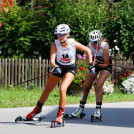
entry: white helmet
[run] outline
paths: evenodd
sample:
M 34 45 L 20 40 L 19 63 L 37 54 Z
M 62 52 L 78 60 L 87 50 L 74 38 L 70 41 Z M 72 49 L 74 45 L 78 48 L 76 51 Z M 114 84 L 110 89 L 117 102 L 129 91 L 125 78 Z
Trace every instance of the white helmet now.
M 62 24 L 58 25 L 55 29 L 54 35 L 55 34 L 66 34 L 70 32 L 70 27 L 66 24 Z
M 89 40 L 92 42 L 100 40 L 101 36 L 102 38 L 102 32 L 101 34 L 99 30 L 92 30 L 94 31 L 90 32 L 89 36 Z

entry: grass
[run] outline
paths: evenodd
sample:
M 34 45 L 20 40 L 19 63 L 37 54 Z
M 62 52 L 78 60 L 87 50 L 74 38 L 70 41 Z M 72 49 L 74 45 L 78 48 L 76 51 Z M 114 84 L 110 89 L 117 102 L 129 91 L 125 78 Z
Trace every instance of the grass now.
M 36 88 L 28 90 L 24 89 L 20 87 L 13 87 L 9 88 L 1 87 L 0 90 L 0 108 L 9 108 L 22 107 L 35 106 L 43 91 Z M 113 94 L 109 95 L 104 95 L 103 98 L 103 102 L 111 103 L 112 102 L 132 101 L 134 101 L 134 95 L 124 94 L 122 92 L 116 91 Z M 49 96 L 48 100 L 46 101 L 45 105 L 58 105 L 59 103 L 59 90 L 54 90 Z M 67 95 L 67 100 L 66 104 L 79 104 L 81 97 L 81 95 L 75 96 L 71 95 Z M 95 95 L 89 95 L 88 100 L 87 98 L 87 103 L 95 103 Z

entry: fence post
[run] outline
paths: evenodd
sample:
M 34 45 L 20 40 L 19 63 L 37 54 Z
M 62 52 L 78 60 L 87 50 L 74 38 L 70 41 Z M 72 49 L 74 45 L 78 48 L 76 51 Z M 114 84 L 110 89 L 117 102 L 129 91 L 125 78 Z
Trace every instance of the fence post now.
M 22 76 L 21 80 L 23 83 L 24 79 L 24 68 L 25 64 L 24 61 L 24 57 L 22 60 Z M 24 87 L 24 84 L 21 85 Z
M 20 81 L 21 77 L 21 59 L 19 58 L 18 71 L 18 83 L 22 82 Z
M 12 65 L 11 69 L 12 71 L 11 78 L 11 85 L 15 84 L 14 83 L 14 58 L 12 58 L 12 64 L 11 67 Z
M 45 60 L 43 58 L 42 63 L 42 75 L 45 75 Z M 44 84 L 45 86 L 45 78 L 43 76 L 42 81 L 42 89 L 46 88 L 45 87 Z
M 5 85 L 7 85 L 7 57 L 5 60 Z
M 25 81 L 27 81 L 27 65 L 28 61 L 29 60 L 25 59 Z M 25 82 L 25 87 L 27 90 L 27 82 Z
M 15 84 L 17 84 L 17 75 L 18 69 L 17 71 L 18 64 L 17 66 L 18 62 L 17 64 L 17 59 L 15 59 Z
M 32 79 L 34 79 L 34 59 L 32 59 Z M 34 80 L 31 82 L 34 83 Z
M 39 57 L 39 76 L 41 76 L 41 57 Z M 41 89 L 41 78 L 39 78 L 39 89 Z
M 10 78 L 11 76 L 11 70 L 10 72 L 11 68 L 10 65 L 11 67 L 11 59 L 9 57 L 8 62 L 8 86 L 10 86 L 11 82 Z

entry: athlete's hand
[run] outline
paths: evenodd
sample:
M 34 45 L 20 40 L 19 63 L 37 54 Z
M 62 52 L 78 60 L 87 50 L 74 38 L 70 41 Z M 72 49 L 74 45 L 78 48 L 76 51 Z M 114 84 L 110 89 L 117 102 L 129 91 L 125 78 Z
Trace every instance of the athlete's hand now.
M 94 74 L 95 72 L 95 67 L 93 66 L 93 62 L 91 63 L 89 63 L 89 67 L 88 68 L 91 74 Z
M 57 66 L 50 71 L 58 74 L 61 74 L 62 73 L 62 69 L 58 66 Z

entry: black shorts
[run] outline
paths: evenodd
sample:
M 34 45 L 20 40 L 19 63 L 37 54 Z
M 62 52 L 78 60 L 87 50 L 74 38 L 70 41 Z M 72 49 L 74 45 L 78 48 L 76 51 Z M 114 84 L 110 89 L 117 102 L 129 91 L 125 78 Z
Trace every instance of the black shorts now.
M 112 72 L 112 65 L 108 65 L 110 66 L 106 68 L 102 68 L 95 66 L 95 73 L 99 73 L 99 71 L 106 70 L 110 72 L 111 74 Z
M 53 75 L 61 78 L 68 72 L 72 73 L 75 77 L 77 70 L 77 66 L 73 66 L 75 67 L 65 68 L 67 67 L 61 67 L 62 71 L 62 72 L 63 73 L 59 74 L 54 73 Z
M 95 72 L 98 73 L 100 72 L 98 71 L 106 70 L 110 72 L 111 74 L 112 72 L 112 59 L 110 55 L 109 59 L 109 63 L 110 65 L 106 68 L 102 68 L 95 66 Z M 96 59 L 102 62 L 103 65 L 104 61 L 102 57 L 98 56 L 97 55 Z M 94 56 L 93 59 L 94 61 Z

